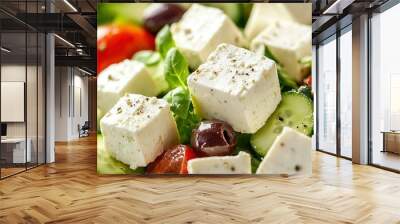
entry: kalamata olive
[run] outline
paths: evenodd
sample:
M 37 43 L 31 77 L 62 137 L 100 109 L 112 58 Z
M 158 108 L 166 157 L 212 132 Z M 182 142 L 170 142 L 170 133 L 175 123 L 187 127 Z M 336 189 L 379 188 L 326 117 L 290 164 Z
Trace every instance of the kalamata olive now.
M 236 137 L 232 127 L 228 124 L 222 121 L 214 120 L 209 121 L 204 121 L 199 124 L 198 128 L 192 131 L 191 144 L 194 149 L 198 155 L 203 156 L 223 156 L 232 154 L 233 151 L 236 145 Z
M 173 23 L 179 20 L 182 16 L 184 12 L 184 9 L 180 6 L 176 4 L 166 3 L 158 3 L 152 5 L 145 10 L 144 15 L 144 25 L 147 30 L 154 34 L 156 34 L 164 25 Z

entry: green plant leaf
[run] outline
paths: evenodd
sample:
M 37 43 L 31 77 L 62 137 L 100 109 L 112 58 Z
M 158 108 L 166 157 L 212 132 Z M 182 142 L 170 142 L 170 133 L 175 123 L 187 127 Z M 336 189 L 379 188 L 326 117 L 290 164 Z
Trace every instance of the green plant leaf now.
M 165 69 L 165 78 L 168 83 L 170 88 L 182 87 L 186 89 L 187 87 L 187 78 L 189 74 L 189 69 L 188 64 L 186 60 L 182 54 L 176 49 L 178 48 L 171 48 L 166 55 L 164 67 Z
M 171 106 L 171 110 L 173 114 L 174 118 L 176 122 L 180 138 L 180 143 L 185 144 L 189 143 L 192 131 L 197 125 L 201 120 L 201 119 L 194 111 L 193 105 L 191 101 L 190 94 L 188 90 L 182 87 L 178 87 L 165 94 L 164 98 Z
M 167 54 L 167 53 L 171 48 L 175 47 L 175 43 L 173 39 L 172 34 L 168 25 L 167 25 L 163 27 L 158 33 L 155 40 L 156 45 L 156 49 L 160 54 L 162 58 L 165 58 Z
M 146 50 L 142 51 L 140 51 L 135 54 L 133 58 L 135 60 L 143 63 L 148 66 L 152 66 L 157 64 L 161 61 L 161 57 L 159 53 L 157 52 Z

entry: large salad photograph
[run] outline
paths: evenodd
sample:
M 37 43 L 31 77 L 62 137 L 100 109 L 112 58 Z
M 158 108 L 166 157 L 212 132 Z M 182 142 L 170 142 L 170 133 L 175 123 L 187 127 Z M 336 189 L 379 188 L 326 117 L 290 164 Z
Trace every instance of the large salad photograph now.
M 313 108 L 313 91 L 311 87 L 312 46 L 311 3 L 122 3 L 99 3 L 98 8 L 97 49 L 97 118 L 98 126 L 97 145 L 97 173 L 102 174 L 138 174 L 142 175 L 163 174 L 255 174 L 308 175 L 312 173 L 312 136 L 314 131 Z

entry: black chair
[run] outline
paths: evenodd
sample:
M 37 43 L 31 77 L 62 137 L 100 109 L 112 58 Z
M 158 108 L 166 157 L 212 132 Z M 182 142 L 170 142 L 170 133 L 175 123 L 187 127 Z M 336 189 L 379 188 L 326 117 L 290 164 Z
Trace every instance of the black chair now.
M 85 124 L 84 122 L 83 126 L 80 127 L 80 125 L 78 125 L 79 133 L 79 138 L 84 137 L 90 136 L 89 135 L 90 125 L 89 121 L 85 121 Z

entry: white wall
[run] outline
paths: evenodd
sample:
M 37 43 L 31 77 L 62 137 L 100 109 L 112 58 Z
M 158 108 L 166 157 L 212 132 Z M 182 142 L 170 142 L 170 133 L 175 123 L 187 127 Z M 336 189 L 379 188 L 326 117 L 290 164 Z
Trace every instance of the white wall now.
M 83 125 L 88 119 L 88 78 L 83 76 L 83 74 L 77 69 L 69 67 L 56 67 L 56 80 L 55 103 L 55 124 L 56 126 L 55 141 L 70 141 L 79 138 L 78 125 Z

